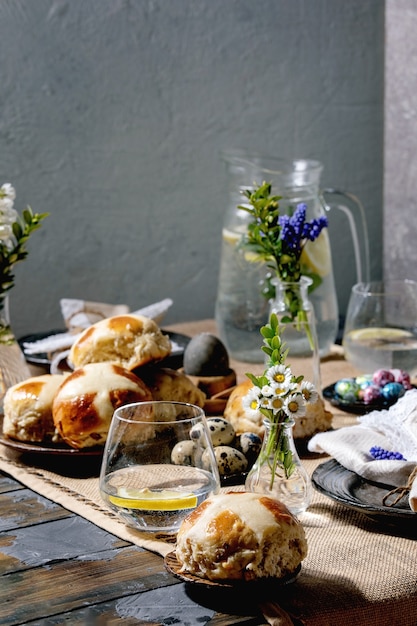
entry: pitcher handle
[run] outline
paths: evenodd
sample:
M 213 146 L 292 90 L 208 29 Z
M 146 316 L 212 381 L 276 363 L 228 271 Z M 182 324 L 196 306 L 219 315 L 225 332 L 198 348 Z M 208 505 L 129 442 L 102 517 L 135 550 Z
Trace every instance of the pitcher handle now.
M 370 278 L 370 260 L 368 231 L 365 212 L 362 203 L 354 194 L 336 189 L 330 188 L 325 188 L 321 193 L 323 204 L 326 211 L 330 211 L 333 206 L 343 212 L 348 219 L 352 238 L 355 260 L 357 278 L 357 282 L 369 282 Z M 356 209 L 357 215 L 355 216 L 350 208 L 342 204 L 329 205 L 325 199 L 325 194 L 338 195 L 348 199 Z M 360 239 L 363 241 L 361 246 Z

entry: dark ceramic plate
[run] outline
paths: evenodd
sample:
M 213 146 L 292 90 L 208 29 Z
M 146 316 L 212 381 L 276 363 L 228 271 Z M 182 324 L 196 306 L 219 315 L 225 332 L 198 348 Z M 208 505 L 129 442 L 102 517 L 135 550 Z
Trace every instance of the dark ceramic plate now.
M 386 409 L 393 405 L 398 399 L 389 400 L 383 399 L 379 399 L 369 404 L 359 401 L 351 402 L 344 399 L 342 397 L 335 393 L 335 387 L 336 383 L 335 383 L 328 386 L 323 389 L 323 395 L 332 405 L 342 409 L 344 411 L 360 415 L 368 413 L 372 411 Z
M 415 532 L 417 521 L 417 514 L 409 508 L 407 496 L 403 497 L 397 505 L 391 507 L 382 505 L 383 497 L 393 488 L 390 486 L 365 480 L 355 473 L 341 466 L 334 458 L 318 466 L 314 471 L 312 477 L 312 482 L 315 489 L 339 503 L 356 510 L 375 520 L 386 524 L 404 527 L 409 525 Z
M 295 581 L 301 569 L 301 565 L 299 565 L 295 572 L 280 579 L 276 578 L 269 578 L 259 579 L 252 581 L 213 581 L 199 577 L 187 572 L 184 573 L 180 572 L 180 564 L 177 559 L 175 551 L 173 551 L 164 556 L 164 564 L 166 569 L 172 574 L 184 582 L 189 582 L 211 588 L 236 589 L 244 588 L 245 590 L 249 587 L 257 587 L 266 585 L 279 586 L 284 586 Z
M 64 329 L 50 331 L 32 334 L 21 337 L 18 341 L 27 362 L 36 365 L 49 366 L 51 363 L 48 354 L 44 353 L 36 354 L 28 354 L 25 352 L 24 343 L 28 343 L 44 339 L 52 335 L 66 332 L 66 330 Z M 162 330 L 163 333 L 168 335 L 173 342 L 178 346 L 178 350 L 172 353 L 165 359 L 159 363 L 160 366 L 175 369 L 182 367 L 184 351 L 190 340 L 190 337 L 182 334 L 166 330 Z
M 2 431 L 3 416 L 0 416 L 0 444 L 1 444 L 18 452 L 31 454 L 52 456 L 50 455 L 77 457 L 98 457 L 103 455 L 104 447 L 99 447 L 80 449 L 75 449 L 65 444 L 59 444 L 40 442 L 41 443 L 26 442 L 22 442 L 11 439 L 4 435 Z

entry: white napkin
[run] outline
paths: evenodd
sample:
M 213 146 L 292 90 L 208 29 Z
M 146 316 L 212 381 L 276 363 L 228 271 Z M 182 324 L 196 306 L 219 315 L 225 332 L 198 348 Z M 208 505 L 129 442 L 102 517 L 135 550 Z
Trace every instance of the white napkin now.
M 375 411 L 358 418 L 358 425 L 341 428 L 337 430 L 320 433 L 312 437 L 308 444 L 308 449 L 313 452 L 326 453 L 333 457 L 344 467 L 356 473 L 366 479 L 396 487 L 406 486 L 410 476 L 417 464 L 417 389 L 412 389 L 387 410 Z M 372 446 L 379 446 L 385 449 L 398 451 L 405 457 L 406 461 L 388 460 L 374 460 L 369 451 Z M 417 477 L 412 484 L 409 494 L 409 502 L 411 510 L 417 512 Z
M 60 304 L 65 324 L 68 330 L 67 332 L 60 333 L 32 342 L 24 342 L 23 347 L 26 355 L 31 355 L 45 353 L 49 354 L 58 352 L 69 349 L 83 330 L 101 319 L 130 312 L 128 305 L 114 305 L 74 299 L 61 299 Z M 135 311 L 132 315 L 143 315 L 159 323 L 163 316 L 174 302 L 168 298 L 161 301 Z

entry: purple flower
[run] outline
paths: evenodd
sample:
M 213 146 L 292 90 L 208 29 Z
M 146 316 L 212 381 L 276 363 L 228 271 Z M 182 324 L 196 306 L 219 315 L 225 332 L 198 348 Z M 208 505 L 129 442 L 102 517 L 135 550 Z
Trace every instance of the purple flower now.
M 300 203 L 292 216 L 284 215 L 279 217 L 279 224 L 281 228 L 280 236 L 285 248 L 288 253 L 301 253 L 302 246 L 305 240 L 315 241 L 323 229 L 328 226 L 327 217 L 322 216 L 309 222 L 306 221 L 306 217 L 307 205 L 304 203 Z

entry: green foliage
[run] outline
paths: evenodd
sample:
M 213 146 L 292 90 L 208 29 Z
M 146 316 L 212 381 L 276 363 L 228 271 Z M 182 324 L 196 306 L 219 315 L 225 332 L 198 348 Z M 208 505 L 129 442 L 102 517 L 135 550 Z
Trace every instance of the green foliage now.
M 46 213 L 39 214 L 33 212 L 31 208 L 27 207 L 22 213 L 22 217 L 18 217 L 16 221 L 12 224 L 13 236 L 12 241 L 0 241 L 0 293 L 3 294 L 10 290 L 14 284 L 14 279 L 13 268 L 16 263 L 25 259 L 28 255 L 28 251 L 26 248 L 26 244 L 33 232 L 40 228 L 42 221 L 49 215 Z

